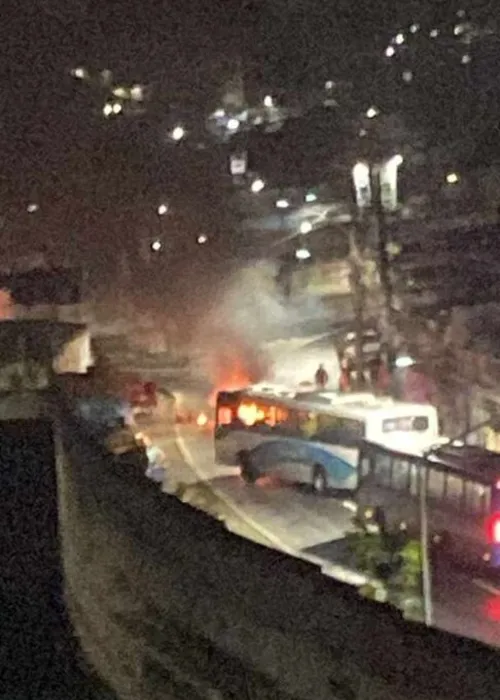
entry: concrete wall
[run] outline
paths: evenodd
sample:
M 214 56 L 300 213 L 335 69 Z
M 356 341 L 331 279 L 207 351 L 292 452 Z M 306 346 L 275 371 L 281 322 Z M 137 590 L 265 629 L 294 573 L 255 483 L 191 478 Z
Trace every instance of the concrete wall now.
M 132 468 L 104 463 L 72 426 L 66 422 L 58 427 L 58 477 L 61 527 L 69 610 L 84 649 L 97 671 L 125 700 L 224 698 L 347 700 L 431 700 L 495 698 L 498 694 L 498 654 L 478 644 L 403 622 L 394 610 L 360 599 L 354 590 L 323 576 L 313 567 L 229 534 L 219 523 L 164 494 Z

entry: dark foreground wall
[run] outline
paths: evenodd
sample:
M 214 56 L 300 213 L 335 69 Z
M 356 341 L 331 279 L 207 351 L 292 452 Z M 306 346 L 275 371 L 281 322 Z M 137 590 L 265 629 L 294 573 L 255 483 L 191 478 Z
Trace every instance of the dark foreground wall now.
M 345 700 L 437 700 L 464 698 L 471 700 L 498 697 L 500 661 L 497 653 L 480 645 L 403 622 L 394 610 L 360 599 L 354 590 L 322 576 L 315 568 L 231 535 L 220 524 L 163 494 L 130 467 L 118 467 L 100 460 L 68 424 L 62 426 L 58 467 L 60 511 L 68 602 L 72 619 L 88 657 L 107 682 L 126 700 L 222 698 Z

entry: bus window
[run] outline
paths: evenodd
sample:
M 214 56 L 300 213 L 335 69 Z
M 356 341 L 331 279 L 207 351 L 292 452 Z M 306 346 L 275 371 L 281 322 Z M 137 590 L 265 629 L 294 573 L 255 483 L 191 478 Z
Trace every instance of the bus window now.
M 392 487 L 396 490 L 408 490 L 410 486 L 410 463 L 406 460 L 396 457 L 394 457 L 392 465 Z
M 425 432 L 429 427 L 429 419 L 425 416 L 417 416 L 413 417 L 399 417 L 382 420 L 382 433 L 401 432 Z
M 460 509 L 462 508 L 464 493 L 464 483 L 463 479 L 454 475 L 448 474 L 446 481 L 446 501 L 456 509 Z
M 373 459 L 373 471 L 374 481 L 377 485 L 390 487 L 391 483 L 392 460 L 390 456 L 385 454 L 376 454 Z
M 367 456 L 363 454 L 360 460 L 360 473 L 361 477 L 365 477 L 369 475 L 372 471 L 372 463 L 371 459 Z
M 485 516 L 489 513 L 490 499 L 488 489 L 482 485 L 471 481 L 465 481 L 465 510 L 472 515 Z
M 217 411 L 217 415 L 216 422 L 219 426 L 225 425 L 229 425 L 232 423 L 233 417 L 232 409 L 227 406 L 220 406 Z
M 421 484 L 421 480 L 426 478 L 426 471 L 423 465 L 420 466 L 414 463 L 412 463 L 410 467 L 409 474 L 409 489 L 412 496 L 418 496 L 420 492 Z
M 428 496 L 437 500 L 442 500 L 444 497 L 446 492 L 445 489 L 445 473 L 436 469 L 429 468 L 428 472 L 427 489 Z
M 293 431 L 294 435 L 307 439 L 309 439 L 317 435 L 318 425 L 318 417 L 316 413 L 302 411 L 296 412 L 294 411 L 290 413 L 288 424 L 289 424 L 289 430 Z
M 248 428 L 265 426 L 274 426 L 276 422 L 276 409 L 274 405 L 270 404 L 259 403 L 252 401 L 244 401 L 237 407 L 237 418 Z
M 280 435 L 287 436 L 300 436 L 299 421 L 300 423 L 299 414 L 295 411 L 290 411 L 279 406 L 276 411 L 276 423 L 273 431 Z
M 321 414 L 321 412 L 318 416 L 318 432 L 334 429 L 338 428 L 340 423 L 342 419 L 337 416 L 329 414 Z
M 365 438 L 365 427 L 363 422 L 351 419 L 343 419 L 340 426 L 341 430 L 351 437 L 357 440 Z

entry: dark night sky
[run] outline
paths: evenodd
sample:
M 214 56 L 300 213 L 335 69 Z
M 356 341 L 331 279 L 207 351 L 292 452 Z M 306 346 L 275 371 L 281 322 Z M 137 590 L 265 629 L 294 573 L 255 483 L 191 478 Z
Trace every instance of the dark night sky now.
M 381 2 L 344 2 L 330 3 L 320 0 L 220 0 L 216 1 L 186 0 L 127 2 L 123 0 L 23 0 L 20 4 L 8 1 L 2 4 L 0 35 L 3 57 L 1 68 L 4 88 L 2 96 L 2 139 L 8 146 L 15 137 L 15 149 L 25 152 L 32 144 L 22 144 L 26 134 L 36 133 L 39 141 L 43 131 L 50 142 L 54 133 L 60 135 L 67 105 L 64 76 L 70 66 L 81 63 L 111 68 L 133 79 L 160 78 L 174 94 L 181 85 L 192 86 L 194 91 L 209 92 L 211 80 L 216 81 L 218 68 L 215 58 L 230 57 L 241 51 L 266 83 L 283 84 L 288 87 L 316 77 L 320 83 L 332 68 L 339 74 L 361 68 L 360 58 L 384 31 L 393 31 L 400 17 L 410 18 L 418 4 L 411 0 L 405 3 Z
M 106 129 L 102 119 L 93 120 L 84 104 L 75 98 L 75 84 L 67 75 L 70 68 L 80 64 L 111 68 L 119 77 L 160 81 L 167 101 L 175 99 L 181 88 L 195 102 L 203 103 L 220 81 L 222 66 L 240 52 L 264 85 L 290 87 L 331 77 L 354 78 L 359 96 L 370 100 L 374 84 L 367 59 L 371 47 L 382 47 L 401 22 L 407 24 L 417 17 L 422 22 L 437 15 L 413 0 L 400 3 L 388 0 L 376 3 L 345 0 L 334 3 L 323 0 L 224 0 L 213 1 L 185 0 L 129 2 L 86 0 L 3 0 L 0 44 L 2 48 L 0 118 L 0 195 L 4 205 L 38 192 L 49 198 L 51 208 L 65 210 L 62 227 L 77 216 L 82 220 L 85 200 L 90 211 L 107 205 L 116 198 L 122 211 L 135 188 L 141 195 L 153 189 L 158 164 L 150 155 L 157 147 L 157 135 L 145 126 L 127 130 Z M 193 168 L 195 189 L 208 191 L 207 166 Z M 160 153 L 162 176 L 175 181 L 174 163 Z M 434 8 L 441 8 L 449 3 L 434 3 Z

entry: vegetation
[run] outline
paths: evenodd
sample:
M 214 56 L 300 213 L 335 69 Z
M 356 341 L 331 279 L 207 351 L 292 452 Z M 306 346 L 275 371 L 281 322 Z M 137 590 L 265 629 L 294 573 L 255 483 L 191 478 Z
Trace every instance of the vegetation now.
M 361 589 L 361 594 L 373 599 L 379 599 L 381 588 L 383 592 L 383 599 L 401 609 L 407 618 L 423 619 L 422 580 L 422 569 L 420 543 L 409 536 L 405 529 L 390 530 L 383 526 L 374 527 L 370 521 L 357 518 L 354 521 L 355 530 L 347 536 L 349 550 L 353 557 L 355 566 L 367 576 L 370 582 Z

